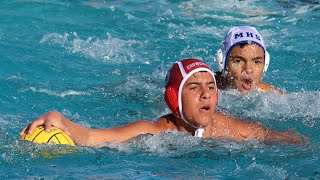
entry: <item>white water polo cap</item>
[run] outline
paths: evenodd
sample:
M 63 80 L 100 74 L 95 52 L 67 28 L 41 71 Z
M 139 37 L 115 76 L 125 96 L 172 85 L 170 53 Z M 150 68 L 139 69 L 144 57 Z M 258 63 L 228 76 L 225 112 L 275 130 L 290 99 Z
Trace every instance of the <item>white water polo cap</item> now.
M 214 80 L 216 86 L 216 82 L 214 74 L 212 70 L 207 64 L 200 60 L 196 59 L 183 59 L 183 60 L 175 62 L 169 70 L 166 76 L 165 96 L 165 100 L 168 106 L 174 115 L 181 118 L 184 121 L 191 126 L 195 128 L 200 128 L 194 126 L 187 121 L 184 116 L 182 109 L 182 89 L 185 83 L 190 76 L 197 72 L 203 71 L 208 72 L 211 74 Z M 217 91 L 217 101 L 218 99 L 218 92 L 217 87 L 216 87 L 215 87 Z
M 221 47 L 222 48 L 218 50 L 216 54 L 216 60 L 218 64 L 219 69 L 222 73 L 224 77 L 227 73 L 227 58 L 232 48 L 240 44 L 248 43 L 249 44 L 253 43 L 258 45 L 263 49 L 265 53 L 265 58 L 264 56 L 265 62 L 263 72 L 264 74 L 267 70 L 269 65 L 270 59 L 269 53 L 266 50 L 265 44 L 263 39 L 259 32 L 254 27 L 248 26 L 237 26 L 231 28 L 225 37 Z

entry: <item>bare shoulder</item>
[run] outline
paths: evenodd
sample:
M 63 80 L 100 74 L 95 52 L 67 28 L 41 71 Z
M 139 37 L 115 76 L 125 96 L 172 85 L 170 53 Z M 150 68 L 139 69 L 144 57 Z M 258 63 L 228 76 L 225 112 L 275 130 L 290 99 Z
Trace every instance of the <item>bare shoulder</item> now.
M 173 130 L 177 129 L 176 122 L 175 118 L 173 114 L 169 114 L 164 116 L 163 116 L 158 119 L 157 120 L 154 124 L 156 124 L 154 125 L 158 127 L 157 128 L 162 130 L 164 131 L 169 130 Z
M 274 90 L 281 94 L 284 94 L 284 92 L 268 83 L 264 82 L 261 82 L 257 84 L 258 91 L 262 93 L 268 92 Z
M 126 125 L 126 128 L 132 129 L 136 129 L 136 130 L 140 129 L 144 131 L 144 132 L 153 133 L 151 134 L 157 133 L 168 130 L 172 130 L 176 129 L 175 120 L 175 119 L 174 115 L 170 114 L 168 114 L 157 119 L 157 120 L 153 122 L 142 120 L 134 122 L 128 125 Z
M 215 116 L 215 121 L 214 125 L 216 129 L 215 132 L 214 136 L 229 138 L 238 141 L 246 140 L 251 138 L 255 138 L 258 140 L 262 138 L 256 135 L 258 134 L 263 134 L 264 130 L 264 129 L 261 123 L 257 122 L 251 122 L 234 118 L 230 116 L 222 114 L 217 112 Z
M 261 126 L 261 123 L 257 122 L 251 122 L 244 120 L 235 118 L 231 116 L 223 114 L 224 113 L 216 112 L 215 117 L 216 121 L 220 123 L 227 124 L 230 126 L 236 126 L 240 127 L 239 126 L 249 127 L 256 126 L 254 127 Z

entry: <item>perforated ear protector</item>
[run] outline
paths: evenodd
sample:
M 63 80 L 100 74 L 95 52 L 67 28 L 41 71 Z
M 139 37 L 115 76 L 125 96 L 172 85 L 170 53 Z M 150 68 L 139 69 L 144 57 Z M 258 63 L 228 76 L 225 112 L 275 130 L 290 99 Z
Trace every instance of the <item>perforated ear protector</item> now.
M 216 62 L 218 66 L 220 72 L 222 72 L 224 68 L 223 55 L 222 50 L 220 49 L 218 49 L 216 53 Z
M 215 57 L 217 65 L 218 65 L 219 71 L 223 73 L 224 76 L 225 74 L 225 66 L 226 60 L 223 56 L 223 53 L 221 49 L 218 49 L 216 53 L 216 57 Z M 266 72 L 269 66 L 270 60 L 270 55 L 267 50 L 266 52 L 265 50 L 265 57 L 263 73 L 267 73 Z
M 173 87 L 169 86 L 168 86 L 165 91 L 165 100 L 169 108 L 172 110 L 173 114 L 179 117 L 180 116 L 179 112 L 178 101 L 178 95 L 174 89 Z
M 266 72 L 269 66 L 270 59 L 270 55 L 267 50 L 266 52 L 265 50 L 265 61 L 264 66 L 263 73 L 267 73 Z

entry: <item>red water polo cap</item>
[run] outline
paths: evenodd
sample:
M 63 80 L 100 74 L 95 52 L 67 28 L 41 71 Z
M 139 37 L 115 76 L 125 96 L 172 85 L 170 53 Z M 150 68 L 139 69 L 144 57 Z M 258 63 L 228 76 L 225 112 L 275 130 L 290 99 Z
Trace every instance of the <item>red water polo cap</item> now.
M 216 85 L 216 82 L 214 74 L 212 70 L 207 64 L 200 60 L 196 59 L 183 59 L 183 60 L 175 62 L 169 70 L 166 76 L 166 81 L 165 100 L 168 106 L 171 110 L 173 114 L 179 117 L 180 117 L 189 124 L 184 117 L 182 110 L 182 100 L 181 98 L 182 88 L 184 84 L 190 76 L 197 72 L 204 71 L 209 72 L 212 76 Z

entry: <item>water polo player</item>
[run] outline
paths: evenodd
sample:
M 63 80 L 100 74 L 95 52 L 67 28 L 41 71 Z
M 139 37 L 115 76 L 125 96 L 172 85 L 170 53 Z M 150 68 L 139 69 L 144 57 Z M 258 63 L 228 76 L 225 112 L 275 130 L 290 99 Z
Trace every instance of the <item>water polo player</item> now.
M 219 89 L 235 89 L 242 93 L 246 93 L 250 90 L 256 90 L 260 92 L 267 92 L 272 90 L 276 90 L 281 93 L 281 91 L 275 88 L 271 85 L 262 81 L 262 77 L 266 72 L 268 68 L 270 60 L 270 55 L 266 49 L 264 41 L 262 37 L 258 31 L 254 27 L 248 26 L 237 26 L 231 28 L 225 37 L 221 47 L 216 54 L 216 61 L 218 65 L 220 72 L 218 72 L 216 77 Z
M 218 93 L 213 72 L 207 64 L 197 59 L 184 59 L 173 64 L 166 77 L 165 96 L 166 102 L 172 113 L 161 117 L 153 122 L 140 120 L 123 126 L 98 129 L 87 128 L 69 120 L 59 112 L 52 111 L 42 115 L 22 130 L 21 134 L 22 136 L 25 132 L 32 133 L 36 126 L 44 125 L 46 130 L 49 130 L 52 125 L 67 132 L 76 144 L 87 146 L 98 146 L 108 142 L 122 142 L 142 134 L 156 134 L 165 131 L 181 131 L 194 136 L 208 138 L 225 138 L 236 141 L 245 141 L 254 139 L 261 142 L 277 142 L 285 144 L 303 144 L 304 141 L 298 133 L 292 132 L 280 132 L 265 128 L 259 123 L 252 123 L 230 117 L 216 111 L 216 106 L 218 102 Z

